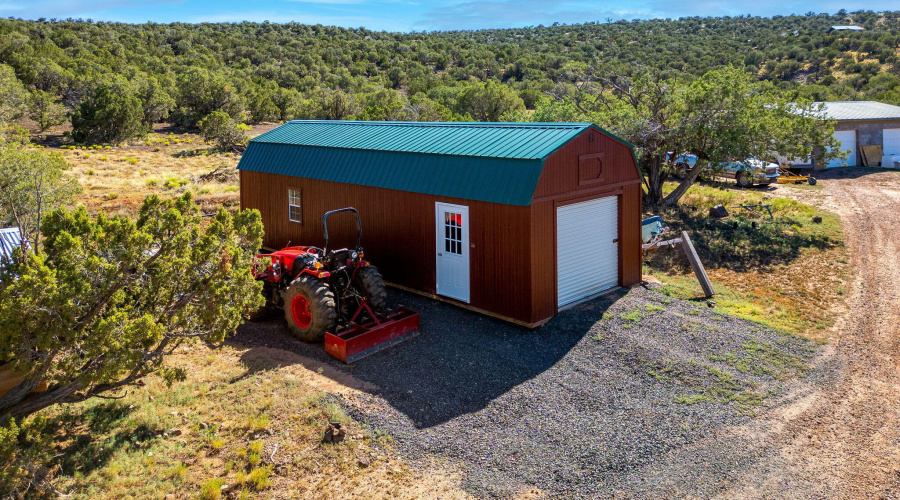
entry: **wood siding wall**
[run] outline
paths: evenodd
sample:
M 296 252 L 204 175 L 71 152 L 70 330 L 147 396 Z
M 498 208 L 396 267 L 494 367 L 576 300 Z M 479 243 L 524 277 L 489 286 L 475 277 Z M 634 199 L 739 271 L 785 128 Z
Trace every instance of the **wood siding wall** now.
M 619 209 L 619 286 L 633 286 L 641 281 L 640 227 L 641 221 L 641 191 L 640 180 L 630 148 L 600 132 L 588 130 L 553 154 L 547 159 L 535 193 L 531 209 L 531 235 L 532 323 L 540 322 L 557 314 L 556 233 L 556 214 L 558 206 L 607 196 L 617 196 Z M 602 177 L 594 182 L 587 178 L 597 173 L 593 167 L 585 168 L 582 158 L 597 158 L 602 153 Z M 590 258 L 590 249 L 585 248 L 585 258 Z
M 388 281 L 431 294 L 435 294 L 436 264 L 435 201 L 468 206 L 470 219 L 470 246 L 471 306 L 526 323 L 531 323 L 531 277 L 529 273 L 529 256 L 530 208 L 429 195 L 254 172 L 241 171 L 241 207 L 259 209 L 266 229 L 264 245 L 279 249 L 287 244 L 323 246 L 324 242 L 321 218 L 326 211 L 351 206 L 360 210 L 363 228 L 362 244 L 367 259 L 377 266 Z M 334 246 L 353 246 L 355 231 L 350 215 L 340 214 L 329 220 L 329 234 Z M 302 224 L 288 221 L 287 188 L 302 189 Z
M 259 208 L 266 231 L 264 244 L 273 249 L 289 244 L 322 246 L 324 242 L 321 218 L 326 211 L 351 206 L 360 210 L 363 227 L 363 246 L 368 260 L 377 266 L 388 281 L 430 294 L 436 293 L 435 201 L 469 206 L 470 226 L 470 247 L 471 306 L 528 324 L 542 323 L 556 315 L 556 206 L 603 196 L 619 196 L 620 286 L 639 284 L 641 276 L 640 241 L 641 194 L 640 182 L 630 148 L 597 131 L 588 130 L 547 158 L 531 207 L 505 205 L 247 171 L 240 171 L 242 208 Z M 355 232 L 350 216 L 328 222 L 333 246 L 352 246 Z M 302 223 L 288 221 L 287 188 L 301 189 L 302 193 Z M 596 161 L 601 161 L 602 173 L 598 169 Z

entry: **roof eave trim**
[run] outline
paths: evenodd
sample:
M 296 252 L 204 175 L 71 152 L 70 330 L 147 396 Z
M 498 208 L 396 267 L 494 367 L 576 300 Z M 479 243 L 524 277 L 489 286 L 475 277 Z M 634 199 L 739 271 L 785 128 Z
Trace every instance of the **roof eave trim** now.
M 890 117 L 868 118 L 826 118 L 838 122 L 866 121 L 900 121 L 900 116 L 895 117 Z

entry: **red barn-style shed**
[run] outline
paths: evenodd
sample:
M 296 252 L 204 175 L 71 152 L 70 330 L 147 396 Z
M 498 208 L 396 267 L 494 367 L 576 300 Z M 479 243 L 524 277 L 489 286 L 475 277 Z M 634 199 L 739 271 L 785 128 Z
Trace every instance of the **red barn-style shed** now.
M 377 266 L 389 283 L 535 328 L 566 308 L 616 286 L 632 286 L 641 280 L 640 236 L 641 202 L 640 177 L 631 145 L 589 123 L 455 123 L 304 121 L 297 120 L 253 138 L 239 163 L 241 206 L 260 210 L 266 230 L 264 244 L 271 249 L 291 244 L 323 245 L 321 218 L 326 211 L 349 206 L 359 209 L 363 223 L 363 244 L 367 259 Z M 328 229 L 338 243 L 351 244 L 350 223 Z

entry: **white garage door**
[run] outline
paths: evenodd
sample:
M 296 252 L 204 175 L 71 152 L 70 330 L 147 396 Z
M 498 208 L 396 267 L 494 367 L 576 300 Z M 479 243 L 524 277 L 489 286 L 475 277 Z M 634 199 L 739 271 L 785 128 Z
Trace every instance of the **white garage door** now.
M 883 154 L 886 156 L 900 156 L 900 129 L 883 129 Z
M 850 150 L 850 153 L 846 157 L 833 160 L 832 159 L 826 167 L 852 166 L 856 166 L 856 133 L 855 129 L 850 131 L 835 131 L 834 134 L 835 139 L 841 143 L 840 150 L 843 151 Z
M 557 279 L 558 305 L 563 306 L 618 285 L 618 196 L 609 196 L 584 202 L 557 207 Z

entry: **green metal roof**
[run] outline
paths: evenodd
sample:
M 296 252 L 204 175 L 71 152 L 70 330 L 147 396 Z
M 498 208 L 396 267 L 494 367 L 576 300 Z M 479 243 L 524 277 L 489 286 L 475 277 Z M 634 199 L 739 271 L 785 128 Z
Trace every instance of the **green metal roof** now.
M 458 198 L 522 206 L 530 205 L 546 157 L 589 128 L 600 129 L 589 123 L 459 123 L 308 121 L 294 120 L 251 140 L 238 165 L 238 169 L 391 189 Z
M 416 153 L 524 159 L 543 159 L 593 124 L 587 123 L 492 123 L 470 122 L 371 122 L 361 121 L 295 120 L 254 138 L 253 142 L 278 143 L 295 145 Z

